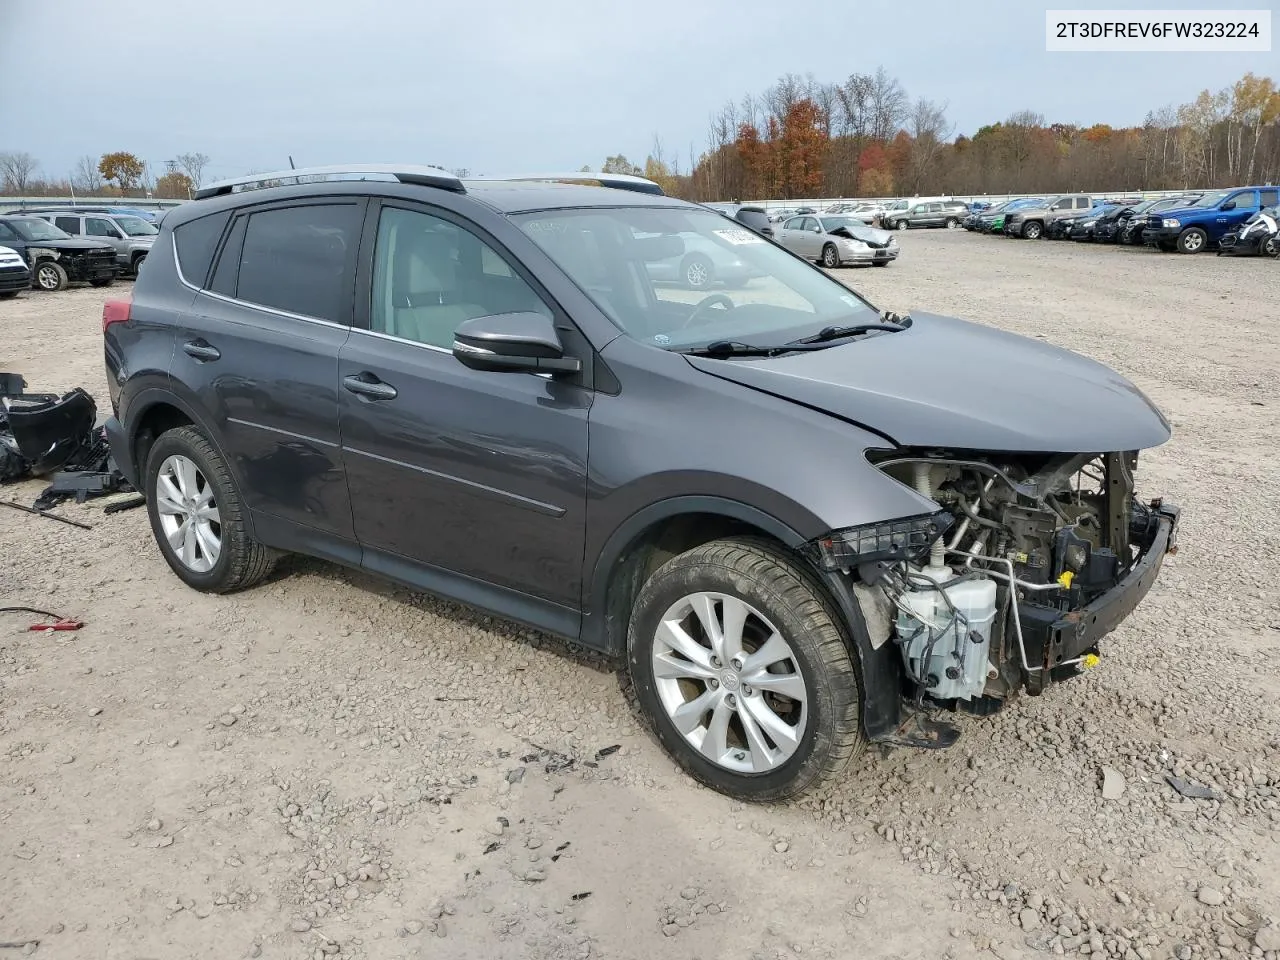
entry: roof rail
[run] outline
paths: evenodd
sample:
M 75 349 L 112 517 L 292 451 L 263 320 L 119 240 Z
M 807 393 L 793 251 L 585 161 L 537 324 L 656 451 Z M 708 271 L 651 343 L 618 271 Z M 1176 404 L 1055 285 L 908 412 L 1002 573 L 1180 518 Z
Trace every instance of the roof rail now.
M 660 184 L 642 177 L 622 174 L 577 171 L 566 173 L 530 174 L 510 176 L 493 176 L 467 177 L 468 180 L 485 182 L 490 181 L 542 182 L 593 182 L 605 187 L 661 196 L 666 196 Z
M 342 164 L 292 169 L 266 173 L 253 174 L 213 183 L 194 191 L 193 198 L 198 200 L 248 190 L 308 182 L 318 182 L 334 180 L 374 180 L 432 186 L 464 194 L 465 188 L 460 179 L 441 168 L 427 165 L 381 164 Z

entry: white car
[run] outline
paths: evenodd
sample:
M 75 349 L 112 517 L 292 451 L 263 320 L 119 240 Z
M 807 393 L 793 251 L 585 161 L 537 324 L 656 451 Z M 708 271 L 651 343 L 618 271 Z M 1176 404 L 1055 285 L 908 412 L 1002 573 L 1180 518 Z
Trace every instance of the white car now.
M 31 275 L 27 264 L 23 257 L 13 249 L 6 246 L 0 246 L 0 299 L 7 299 L 15 297 L 18 293 L 29 289 L 31 285 Z

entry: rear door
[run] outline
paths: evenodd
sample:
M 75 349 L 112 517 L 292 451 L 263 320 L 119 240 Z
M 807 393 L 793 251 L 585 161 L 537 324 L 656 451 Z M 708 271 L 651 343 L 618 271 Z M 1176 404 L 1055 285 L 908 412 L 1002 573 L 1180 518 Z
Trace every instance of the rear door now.
M 585 529 L 588 415 L 593 393 L 577 381 L 523 373 L 480 372 L 464 366 L 452 356 L 453 331 L 468 318 L 511 312 L 538 312 L 553 317 L 571 354 L 589 350 L 581 334 L 497 241 L 454 212 L 419 204 L 386 202 L 370 215 L 357 304 L 357 327 L 341 350 L 339 368 L 341 438 L 357 532 L 368 568 L 427 586 L 449 580 L 449 593 L 494 607 L 494 588 L 507 599 L 496 605 L 514 610 L 533 602 L 539 614 L 521 617 L 576 633 Z
M 358 562 L 338 429 L 338 351 L 349 335 L 356 260 L 365 205 L 364 199 L 345 196 L 252 207 L 237 212 L 227 230 L 210 276 L 180 324 L 171 372 L 176 387 L 194 396 L 198 406 L 212 416 L 247 505 L 255 512 L 255 524 L 274 526 L 267 540 L 350 562 Z

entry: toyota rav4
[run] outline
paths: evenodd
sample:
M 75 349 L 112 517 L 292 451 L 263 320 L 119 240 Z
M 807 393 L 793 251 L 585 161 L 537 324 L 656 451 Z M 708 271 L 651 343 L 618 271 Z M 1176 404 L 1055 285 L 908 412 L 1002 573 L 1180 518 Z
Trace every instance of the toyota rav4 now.
M 282 551 L 313 555 L 467 603 L 624 659 L 659 742 L 697 779 L 735 797 L 765 801 L 795 795 L 835 776 L 866 742 L 944 748 L 959 735 L 943 708 L 988 713 L 1093 664 L 1100 641 L 1142 601 L 1175 543 L 1176 507 L 1135 493 L 1138 452 L 1166 442 L 1170 424 L 1135 385 L 1096 361 L 988 326 L 921 311 L 904 316 L 882 311 L 801 257 L 710 210 L 667 197 L 646 179 L 578 174 L 465 182 L 431 166 L 299 170 L 213 185 L 167 216 L 129 300 L 107 302 L 103 314 L 113 456 L 145 497 L 158 549 L 177 576 L 199 591 L 230 592 L 262 581 Z M 744 286 L 707 290 L 655 277 L 647 265 L 679 258 L 692 236 L 751 265 Z

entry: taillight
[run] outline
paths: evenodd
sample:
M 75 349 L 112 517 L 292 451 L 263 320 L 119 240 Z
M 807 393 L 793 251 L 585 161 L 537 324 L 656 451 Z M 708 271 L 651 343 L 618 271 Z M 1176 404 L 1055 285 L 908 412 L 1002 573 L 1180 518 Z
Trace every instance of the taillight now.
M 130 319 L 131 300 L 110 300 L 104 303 L 102 317 L 102 325 L 104 334 L 108 326 L 115 323 L 126 322 Z

